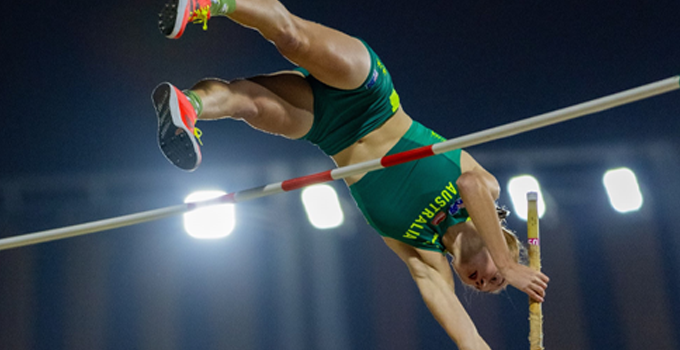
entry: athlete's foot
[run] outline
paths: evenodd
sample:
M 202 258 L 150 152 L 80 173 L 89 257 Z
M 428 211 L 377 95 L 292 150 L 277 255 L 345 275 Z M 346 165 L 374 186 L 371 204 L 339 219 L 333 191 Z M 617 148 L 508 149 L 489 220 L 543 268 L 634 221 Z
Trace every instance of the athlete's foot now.
M 213 16 L 225 16 L 235 10 L 235 0 L 170 0 L 165 6 L 159 14 L 159 28 L 163 34 L 169 38 L 174 39 L 181 37 L 188 23 L 190 22 L 203 24 L 203 29 L 207 31 L 207 21 Z
M 184 170 L 192 171 L 198 167 L 202 158 L 199 144 L 200 132 L 194 125 L 197 119 L 196 110 L 185 94 L 169 83 L 162 83 L 153 91 L 152 98 L 158 119 L 158 138 L 159 146 L 164 155 L 171 163 Z

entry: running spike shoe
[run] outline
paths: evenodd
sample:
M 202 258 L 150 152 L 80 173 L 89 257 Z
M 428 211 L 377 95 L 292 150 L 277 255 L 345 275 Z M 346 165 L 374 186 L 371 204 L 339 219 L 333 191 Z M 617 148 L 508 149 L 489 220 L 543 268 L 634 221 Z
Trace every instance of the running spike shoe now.
M 195 127 L 197 116 L 193 105 L 184 93 L 169 83 L 162 83 L 153 90 L 152 99 L 158 118 L 158 138 L 159 146 L 165 157 L 174 165 L 184 170 L 193 171 L 198 167 L 201 161 L 200 141 L 201 133 L 199 129 Z
M 185 29 L 186 25 L 190 22 L 203 24 L 203 29 L 207 30 L 207 21 L 211 18 L 211 13 L 210 9 L 212 4 L 212 0 L 171 0 L 165 6 L 159 14 L 159 28 L 164 35 L 169 38 L 174 39 L 181 37 Z

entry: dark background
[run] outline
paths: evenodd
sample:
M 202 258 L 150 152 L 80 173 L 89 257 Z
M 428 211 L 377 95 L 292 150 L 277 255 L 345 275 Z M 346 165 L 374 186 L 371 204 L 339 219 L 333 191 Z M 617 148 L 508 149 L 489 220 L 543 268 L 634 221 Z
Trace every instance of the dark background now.
M 180 217 L 0 253 L 0 349 L 434 349 L 454 347 L 426 309 L 406 269 L 363 221 L 342 183 L 336 183 L 347 218 L 339 229 L 318 232 L 307 223 L 296 191 L 238 205 L 238 227 L 228 239 L 208 242 L 195 240 L 184 234 Z M 203 124 L 204 163 L 194 174 L 177 171 L 161 156 L 156 144 L 156 121 L 149 95 L 162 80 L 186 89 L 202 77 L 237 78 L 292 67 L 257 33 L 222 18 L 211 20 L 207 33 L 193 25 L 180 40 L 167 40 L 157 31 L 157 12 L 163 1 L 88 2 L 77 0 L 8 8 L 1 24 L 2 106 L 0 173 L 0 238 L 177 204 L 194 189 L 213 188 L 236 191 L 332 168 L 332 164 L 316 147 L 255 132 L 243 123 L 224 121 Z M 544 307 L 546 347 L 550 349 L 680 349 L 680 228 L 675 207 L 680 194 L 678 95 L 677 91 L 620 108 L 468 149 L 504 186 L 512 176 L 529 173 L 540 179 L 549 209 L 542 223 L 543 269 L 552 279 Z M 291 1 L 283 2 L 293 13 L 363 38 L 376 50 L 390 71 L 407 113 L 449 139 L 677 75 L 680 61 L 679 1 L 565 1 L 561 2 L 439 1 Z M 528 332 L 526 297 L 512 288 L 498 296 L 475 294 L 458 283 L 458 293 L 482 334 L 494 349 L 526 349 Z M 607 169 L 626 165 L 637 173 L 646 202 L 640 212 L 618 215 L 608 204 L 600 179 Z M 525 240 L 524 223 L 512 216 L 510 223 Z M 511 206 L 505 192 L 500 201 Z

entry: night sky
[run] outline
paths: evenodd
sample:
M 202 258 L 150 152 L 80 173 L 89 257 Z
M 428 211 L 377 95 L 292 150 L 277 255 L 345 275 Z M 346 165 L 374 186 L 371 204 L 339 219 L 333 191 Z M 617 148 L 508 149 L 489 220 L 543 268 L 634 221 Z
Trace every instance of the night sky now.
M 157 13 L 164 1 L 76 1 L 38 2 L 27 8 L 9 8 L 0 26 L 0 56 L 2 63 L 1 190 L 12 192 L 9 184 L 39 177 L 41 186 L 55 179 L 104 176 L 109 182 L 120 174 L 163 174 L 158 179 L 119 189 L 120 196 L 113 199 L 130 205 L 80 205 L 67 213 L 63 201 L 45 196 L 39 208 L 25 212 L 1 211 L 2 237 L 176 204 L 197 179 L 232 179 L 239 190 L 287 178 L 272 178 L 282 163 L 295 168 L 284 175 L 292 178 L 333 166 L 315 146 L 252 131 L 246 124 L 227 120 L 198 124 L 203 131 L 203 164 L 195 173 L 184 173 L 168 164 L 156 145 L 156 119 L 150 96 L 155 86 L 166 80 L 184 90 L 206 76 L 229 79 L 273 72 L 294 67 L 257 33 L 220 18 L 210 20 L 207 33 L 192 25 L 180 40 L 168 40 L 157 30 Z M 448 139 L 529 117 L 680 74 L 680 0 L 513 1 L 362 1 L 284 0 L 290 12 L 365 39 L 378 54 L 390 72 L 406 113 Z M 489 167 L 503 181 L 516 172 L 542 169 L 539 164 L 508 151 L 573 150 L 572 156 L 588 159 L 587 149 L 631 151 L 649 193 L 656 193 L 641 222 L 598 212 L 609 204 L 580 195 L 601 184 L 587 185 L 577 176 L 599 173 L 607 162 L 580 164 L 573 175 L 556 166 L 561 160 L 555 152 L 552 168 L 542 174 L 548 186 L 553 185 L 552 201 L 563 211 L 547 220 L 546 231 L 557 233 L 553 241 L 565 245 L 545 247 L 554 255 L 543 264 L 553 275 L 554 314 L 570 314 L 570 300 L 580 300 L 581 315 L 547 320 L 549 326 L 582 324 L 581 333 L 553 335 L 567 349 L 571 338 L 584 349 L 635 349 L 649 339 L 680 346 L 680 301 L 676 294 L 680 284 L 680 241 L 673 197 L 680 192 L 677 174 L 680 130 L 680 92 L 673 93 L 469 149 L 483 159 L 496 159 Z M 200 330 L 202 312 L 212 312 L 215 320 L 229 313 L 195 299 L 221 296 L 219 288 L 242 288 L 245 295 L 255 274 L 281 282 L 283 277 L 271 270 L 279 238 L 270 227 L 254 241 L 245 241 L 245 249 L 218 242 L 219 248 L 193 245 L 180 232 L 178 221 L 116 231 L 120 236 L 102 234 L 17 250 L 0 257 L 0 294 L 20 295 L 18 271 L 30 271 L 34 293 L 32 315 L 13 310 L 0 317 L 0 349 L 8 338 L 1 329 L 16 326 L 24 340 L 40 334 L 28 348 L 68 348 L 68 326 L 53 328 L 78 308 L 68 305 L 68 287 L 53 287 L 68 277 L 71 262 L 105 261 L 88 269 L 85 285 L 102 287 L 88 296 L 107 303 L 102 334 L 93 348 L 137 348 L 144 340 L 144 317 L 134 313 L 147 302 L 160 309 L 173 304 L 183 332 L 177 343 L 160 343 L 145 348 L 167 349 L 214 348 L 234 340 L 219 338 L 225 328 Z M 351 349 L 397 349 L 389 339 L 407 339 L 401 348 L 441 348 L 450 344 L 419 300 L 404 267 L 390 268 L 399 262 L 366 227 L 351 204 L 346 207 L 356 231 L 369 236 L 358 245 L 353 237 L 338 243 L 346 294 L 349 322 L 346 331 Z M 523 320 L 524 296 L 513 290 L 489 303 L 468 291 L 464 301 L 478 325 L 495 348 L 521 349 L 526 336 L 511 325 Z M 630 319 L 642 316 L 620 305 L 637 305 L 650 289 L 667 301 L 656 305 L 674 315 L 665 319 L 668 333 L 628 339 Z M 250 297 L 272 298 L 267 283 L 256 280 L 256 294 L 236 296 L 230 305 L 258 305 L 241 313 L 278 332 L 253 346 L 236 346 L 232 348 L 274 348 L 287 327 L 261 316 L 275 301 L 252 301 Z M 162 285 L 202 284 L 193 259 L 170 256 L 202 256 L 199 268 L 225 279 L 212 282 L 195 295 L 185 286 L 177 298 L 142 299 L 134 290 L 148 276 Z M 415 315 L 416 333 L 370 328 L 374 320 L 396 318 L 383 303 L 403 301 L 402 297 L 415 302 L 403 304 L 403 314 Z M 209 259 L 255 261 L 246 251 L 264 248 L 262 260 L 243 269 L 211 265 Z M 660 144 L 673 146 L 661 149 L 662 156 L 649 161 L 634 150 Z M 368 292 L 366 285 L 406 285 L 404 293 Z M 662 287 L 628 284 L 622 274 L 641 281 L 653 277 Z M 312 264 L 295 273 L 330 275 L 334 273 Z M 292 210 L 286 196 L 261 203 Z M 305 327 L 312 327 L 311 307 L 303 308 Z M 2 307 L 20 303 L 18 298 L 0 296 Z M 161 195 L 141 199 L 149 188 L 165 190 Z M 662 329 L 643 316 L 640 327 Z M 608 240 L 608 233 L 628 231 L 622 239 Z M 626 257 L 650 264 L 639 270 Z M 276 225 L 300 227 L 283 217 Z M 364 317 L 370 306 L 383 311 Z M 243 207 L 257 212 L 257 201 Z M 502 313 L 503 327 L 492 321 Z M 3 196 L 0 204 L 10 207 L 11 201 Z M 640 240 L 647 232 L 655 239 Z M 308 350 L 320 348 L 303 342 Z M 304 288 L 305 298 L 315 293 Z M 105 267 L 105 278 L 96 272 Z
M 362 38 L 371 44 L 389 68 L 406 112 L 448 138 L 469 133 L 673 76 L 678 73 L 678 1 L 667 1 L 515 2 L 419 2 L 393 1 L 389 3 L 352 0 L 339 2 L 315 1 L 285 1 L 290 11 Z M 164 80 L 186 89 L 202 77 L 238 78 L 292 67 L 259 35 L 221 18 L 211 21 L 207 32 L 191 27 L 180 41 L 168 40 L 158 34 L 156 12 L 163 2 L 95 2 L 73 1 L 40 3 L 26 16 L 13 15 L 3 21 L 2 49 L 3 75 L 3 175 L 83 171 L 103 171 L 166 167 L 155 146 L 155 118 L 149 95 L 156 85 Z M 538 147 L 555 144 L 622 142 L 676 137 L 680 126 L 677 116 L 677 96 L 670 95 L 632 105 L 623 110 L 572 122 L 480 147 L 486 149 L 514 146 Z M 247 131 L 247 127 L 231 122 L 219 122 L 204 128 L 206 167 L 256 155 L 263 163 L 292 154 L 322 154 L 313 147 Z

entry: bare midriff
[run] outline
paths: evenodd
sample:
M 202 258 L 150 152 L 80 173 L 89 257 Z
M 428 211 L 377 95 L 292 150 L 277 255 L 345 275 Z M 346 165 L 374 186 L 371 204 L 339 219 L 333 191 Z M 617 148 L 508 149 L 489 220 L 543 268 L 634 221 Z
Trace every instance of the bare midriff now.
M 413 120 L 404 112 L 402 108 L 400 108 L 393 116 L 380 126 L 348 147 L 332 157 L 336 164 L 341 167 L 367 161 L 381 158 L 387 154 L 408 130 Z M 366 174 L 361 174 L 348 177 L 344 179 L 348 186 L 360 180 Z

